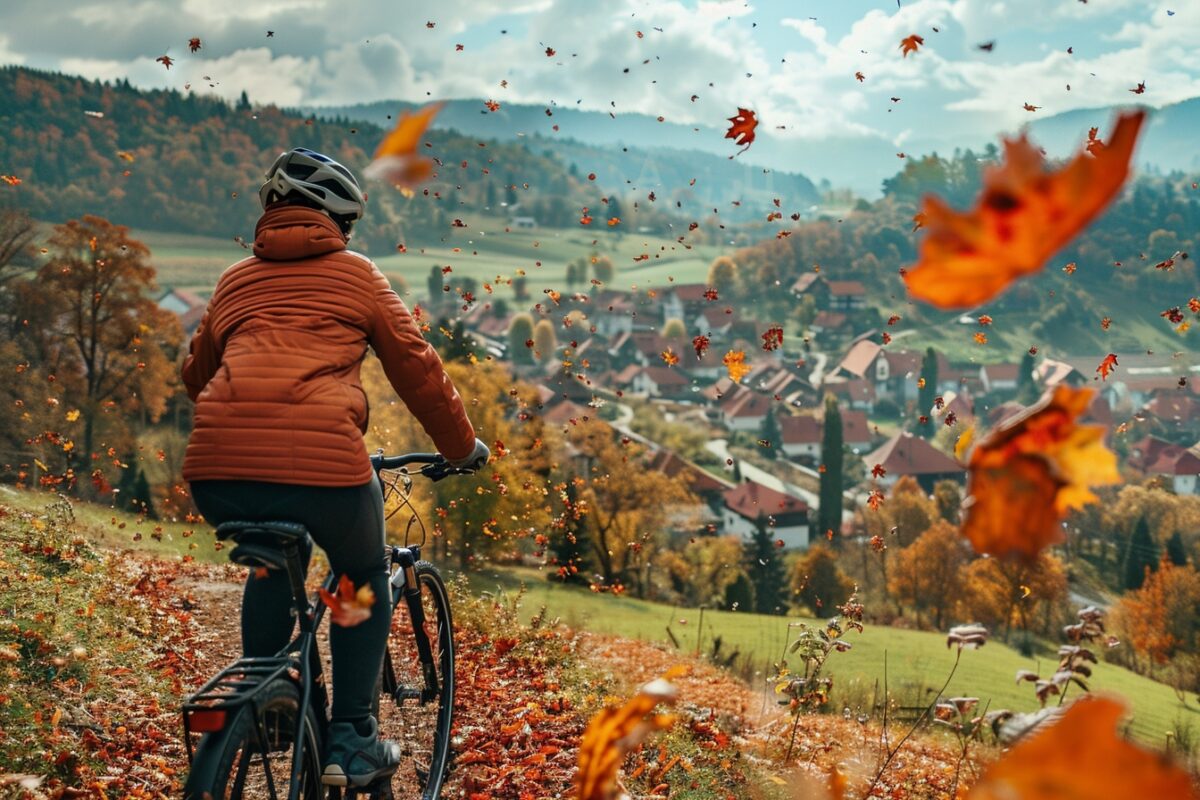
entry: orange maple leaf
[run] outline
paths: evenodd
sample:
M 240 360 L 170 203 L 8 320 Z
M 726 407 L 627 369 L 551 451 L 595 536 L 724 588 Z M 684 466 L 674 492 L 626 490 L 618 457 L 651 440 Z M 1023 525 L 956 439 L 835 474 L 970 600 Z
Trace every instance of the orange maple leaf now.
M 910 52 L 917 52 L 920 46 L 924 44 L 924 38 L 918 35 L 914 34 L 902 39 L 900 44 L 900 48 L 905 59 Z
M 194 53 L 201 49 L 202 45 L 200 37 L 191 37 L 189 41 L 188 45 L 191 52 Z
M 413 112 L 402 113 L 394 128 L 382 140 L 374 153 L 372 162 L 363 171 L 365 178 L 383 180 L 400 188 L 409 188 L 429 178 L 433 173 L 433 160 L 417 154 L 417 150 L 421 137 L 442 107 L 442 103 L 433 103 Z
M 724 138 L 734 139 L 735 143 L 745 150 L 755 141 L 755 132 L 758 122 L 754 111 L 749 109 L 739 107 L 737 115 L 727 120 L 732 123 Z
M 580 742 L 575 800 L 617 800 L 621 795 L 617 780 L 617 772 L 626 754 L 653 732 L 670 727 L 675 722 L 672 715 L 652 713 L 660 703 L 673 703 L 676 695 L 675 686 L 660 678 L 642 687 L 636 695 L 621 706 L 605 708 L 590 719 Z
M 861 71 L 855 72 L 855 77 L 860 83 L 865 81 L 865 75 Z
M 175 61 L 167 55 L 164 55 L 154 59 L 159 63 L 163 64 L 165 68 L 169 70 Z
M 1095 393 L 1092 389 L 1060 386 L 1033 405 L 1003 422 L 973 446 L 968 459 L 969 477 L 962 534 L 971 541 L 976 551 L 999 557 L 1016 556 L 1030 563 L 1040 551 L 1064 539 L 1059 520 L 1067 511 L 1097 500 L 1089 487 L 1119 482 L 1115 455 L 1104 446 L 1104 426 L 1079 424 L 1077 419 L 1086 412 Z
M 704 354 L 706 353 L 710 343 L 709 337 L 702 335 L 698 335 L 693 338 L 692 344 L 698 358 L 703 358 Z
M 737 383 L 751 371 L 751 367 L 745 364 L 745 352 L 740 350 L 736 351 L 731 350 L 723 357 L 722 362 L 727 368 L 730 379 L 734 382 Z
M 360 624 L 371 616 L 371 609 L 375 602 L 375 595 L 369 585 L 365 584 L 356 590 L 353 582 L 346 575 L 342 575 L 339 580 L 336 593 L 331 593 L 322 586 L 319 590 L 320 598 L 330 610 L 331 619 L 333 623 L 343 627 L 352 627 Z
M 1036 106 L 1026 102 L 1023 105 L 1023 109 L 1029 112 L 1035 112 L 1041 108 L 1041 106 Z
M 920 209 L 928 232 L 921 243 L 918 263 L 905 271 L 905 280 L 912 295 L 942 309 L 970 307 L 988 301 L 1017 278 L 1041 270 L 1048 259 L 1087 226 L 1115 198 L 1129 174 L 1129 162 L 1146 114 L 1142 110 L 1122 115 L 1117 122 L 1109 144 L 1096 157 L 1081 153 L 1060 170 L 1047 171 L 1042 153 L 1025 138 L 1005 141 L 1005 163 L 984 170 L 983 189 L 976 207 L 968 212 L 956 212 L 937 196 L 927 195 Z
M 1117 355 L 1110 353 L 1104 357 L 1095 371 L 1100 374 L 1102 379 L 1106 381 L 1108 375 L 1118 364 Z
M 1096 798 L 1196 798 L 1188 774 L 1156 754 L 1132 744 L 1118 733 L 1118 726 L 1127 709 L 1121 701 L 1103 696 L 1084 696 L 1071 705 L 1061 719 L 1023 739 L 984 772 L 983 776 L 967 795 L 967 800 L 1000 800 L 1005 797 L 1025 800 L 1082 800 Z
M 662 352 L 661 355 L 662 360 L 669 366 L 676 366 L 679 362 L 679 357 L 670 347 L 668 349 Z

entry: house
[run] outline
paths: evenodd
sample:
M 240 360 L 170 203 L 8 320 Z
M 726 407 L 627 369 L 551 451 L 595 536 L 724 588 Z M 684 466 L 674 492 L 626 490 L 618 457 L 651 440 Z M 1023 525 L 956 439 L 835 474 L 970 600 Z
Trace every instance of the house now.
M 817 336 L 827 335 L 832 336 L 848 332 L 851 328 L 848 324 L 849 319 L 848 314 L 821 310 L 817 313 L 810 326 L 811 333 Z
M 723 519 L 726 532 L 739 535 L 748 540 L 755 533 L 757 520 L 764 516 L 771 527 L 772 538 L 783 542 L 783 549 L 805 549 L 809 542 L 809 507 L 805 501 L 754 482 L 747 481 L 725 492 L 724 499 Z
M 710 287 L 704 284 L 676 284 L 668 287 L 664 287 L 656 290 L 661 309 L 663 322 L 673 319 L 685 320 L 694 319 L 713 301 Z
M 841 413 L 843 432 L 843 443 L 857 454 L 865 453 L 870 449 L 876 438 L 873 433 L 866 412 L 842 409 Z
M 1154 419 L 1163 433 L 1177 440 L 1195 440 L 1200 434 L 1200 402 L 1193 397 L 1175 390 L 1168 393 L 1157 393 L 1144 407 L 1144 415 Z
M 735 485 L 713 475 L 670 450 L 664 448 L 655 452 L 647 463 L 647 468 L 661 472 L 671 477 L 682 477 L 691 492 L 696 495 L 712 508 L 719 511 L 724 501 L 724 494 Z
M 1170 442 L 1154 436 L 1146 436 L 1132 444 L 1127 460 L 1130 465 L 1139 471 L 1147 472 L 1149 467 L 1158 461 L 1163 452 L 1175 446 Z
M 796 415 L 778 417 L 781 439 L 780 448 L 786 457 L 811 463 L 819 463 L 821 456 L 823 437 L 823 423 L 815 417 L 810 415 Z
M 988 393 L 1015 393 L 1020 379 L 1020 364 L 1002 363 L 980 366 L 979 371 L 979 379 L 984 391 Z
M 1087 384 L 1089 380 L 1084 374 L 1071 365 L 1065 362 L 1047 358 L 1034 367 L 1034 375 L 1041 386 L 1049 388 L 1065 383 L 1066 385 L 1078 387 Z
M 543 414 L 543 419 L 547 423 L 564 428 L 584 424 L 598 417 L 595 409 L 569 400 L 565 400 L 556 404 Z
M 760 429 L 768 411 L 774 401 L 769 397 L 758 393 L 739 385 L 736 389 L 723 397 L 719 406 L 721 424 L 730 431 L 739 431 L 756 432 Z
M 682 399 L 690 399 L 692 381 L 686 374 L 677 369 L 665 366 L 646 366 L 639 369 L 633 376 L 629 384 L 633 393 L 655 398 Z
M 1165 483 L 1169 484 L 1176 495 L 1200 495 L 1200 444 L 1188 449 L 1172 444 L 1162 449 L 1155 461 L 1146 467 L 1147 474 L 1161 477 Z
M 906 403 L 916 399 L 924 354 L 918 351 L 902 350 L 890 350 L 864 336 L 856 340 L 831 374 L 831 378 L 858 379 L 871 383 L 874 390 L 875 400 L 887 398 L 902 406 Z M 939 388 L 953 389 L 959 385 L 961 375 L 952 369 L 944 355 L 938 353 Z
M 866 309 L 866 288 L 860 281 L 850 281 L 828 281 L 829 300 L 827 310 L 846 313 Z
M 947 478 L 962 483 L 965 479 L 965 471 L 956 461 L 938 450 L 923 439 L 903 430 L 892 437 L 880 447 L 862 458 L 869 474 L 877 464 L 887 471 L 879 480 L 880 485 L 889 488 L 902 476 L 912 476 L 926 492 L 932 492 L 934 484 Z
M 806 272 L 798 277 L 790 287 L 790 292 L 797 300 L 805 296 L 811 296 L 817 309 L 822 310 L 827 309 L 829 304 L 829 288 L 828 283 L 818 272 Z
M 869 381 L 859 378 L 847 378 L 834 377 L 825 379 L 822 385 L 822 391 L 834 395 L 841 406 L 868 411 L 872 411 L 877 398 L 874 385 Z
M 189 290 L 171 288 L 158 298 L 158 307 L 178 315 L 184 334 L 191 335 L 198 328 L 207 307 L 207 301 L 197 293 Z

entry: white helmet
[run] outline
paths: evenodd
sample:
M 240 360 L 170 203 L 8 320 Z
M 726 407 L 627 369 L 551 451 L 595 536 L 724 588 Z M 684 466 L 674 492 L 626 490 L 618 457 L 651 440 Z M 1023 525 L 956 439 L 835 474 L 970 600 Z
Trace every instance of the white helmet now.
M 258 193 L 264 209 L 270 203 L 283 199 L 290 194 L 297 194 L 311 201 L 326 211 L 346 228 L 364 215 L 366 197 L 351 172 L 342 165 L 322 154 L 305 148 L 297 148 L 279 155 L 266 174 L 266 180 Z

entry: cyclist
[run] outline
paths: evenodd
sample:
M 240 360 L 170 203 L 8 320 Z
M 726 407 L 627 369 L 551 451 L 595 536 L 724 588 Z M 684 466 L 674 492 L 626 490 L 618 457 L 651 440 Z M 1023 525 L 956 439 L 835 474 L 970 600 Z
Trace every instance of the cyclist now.
M 320 153 L 298 147 L 277 157 L 258 194 L 265 210 L 257 224 L 252 256 L 233 265 L 222 274 L 190 346 L 181 374 L 196 411 L 183 469 L 196 505 L 208 522 L 288 520 L 304 523 L 336 572 L 372 589 L 375 599 L 369 619 L 355 627 L 331 626 L 333 704 L 323 778 L 326 784 L 360 786 L 395 772 L 401 757 L 397 745 L 379 739 L 377 722 L 370 712 L 390 626 L 388 567 L 385 562 L 382 494 L 364 444 L 369 408 L 359 375 L 368 345 L 377 353 L 390 383 L 448 461 L 457 467 L 479 467 L 489 458 L 488 447 L 476 437 L 461 400 L 440 361 L 382 272 L 367 258 L 346 248 L 353 224 L 364 215 L 366 196 L 349 170 Z M 294 626 L 289 586 L 284 572 L 248 575 L 241 612 L 243 650 L 246 656 L 272 656 L 289 643 Z

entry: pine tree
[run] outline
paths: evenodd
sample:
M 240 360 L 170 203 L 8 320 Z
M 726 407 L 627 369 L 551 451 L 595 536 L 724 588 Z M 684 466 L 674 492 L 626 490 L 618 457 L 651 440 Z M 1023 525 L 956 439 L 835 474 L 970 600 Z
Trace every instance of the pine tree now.
M 755 595 L 754 586 L 749 577 L 743 572 L 739 572 L 734 581 L 725 589 L 724 606 L 726 610 L 735 611 L 752 611 L 755 607 Z
M 938 366 L 937 355 L 933 348 L 928 347 L 922 362 L 920 377 L 923 381 L 919 388 L 918 395 L 918 414 L 927 418 L 924 422 L 918 422 L 918 432 L 922 437 L 927 439 L 932 437 L 935 431 L 932 415 L 932 411 L 938 392 Z
M 429 275 L 427 279 L 427 288 L 429 295 L 429 301 L 430 305 L 436 305 L 442 303 L 444 293 L 443 289 L 444 285 L 442 269 L 437 265 L 433 265 L 430 269 Z
M 1143 516 L 1138 521 L 1129 542 L 1125 558 L 1124 577 L 1124 585 L 1126 590 L 1135 590 L 1141 588 L 1144 582 L 1147 568 L 1153 570 L 1157 568 L 1159 559 L 1158 546 L 1151 535 L 1147 519 Z
M 841 527 L 843 504 L 843 429 L 841 416 L 835 398 L 831 395 L 826 397 L 824 418 L 821 463 L 823 470 L 820 474 L 819 502 L 817 535 L 824 537 L 827 531 L 839 532 Z
M 786 610 L 787 602 L 785 594 L 786 584 L 786 574 L 778 551 L 773 540 L 767 518 L 761 512 L 755 521 L 755 529 L 750 539 L 743 543 L 743 556 L 747 574 L 753 589 L 754 598 L 753 611 L 762 614 L 780 614 Z
M 776 416 L 774 407 L 768 409 L 767 413 L 764 417 L 760 429 L 760 438 L 768 443 L 768 454 L 770 458 L 781 458 L 782 436 L 781 429 Z
M 1186 566 L 1188 559 L 1184 543 L 1180 533 L 1177 529 L 1168 540 L 1166 547 L 1166 554 L 1171 563 L 1176 566 Z
M 1035 359 L 1033 353 L 1026 351 L 1023 357 L 1019 368 L 1016 395 L 1016 401 L 1027 405 L 1032 403 L 1037 399 L 1038 391 L 1034 375 Z
M 563 508 L 561 516 L 561 534 L 552 537 L 552 549 L 559 569 L 554 577 L 565 582 L 589 583 L 588 575 L 590 550 L 587 539 L 586 512 L 578 506 L 578 492 L 574 481 L 566 481 L 563 497 Z

